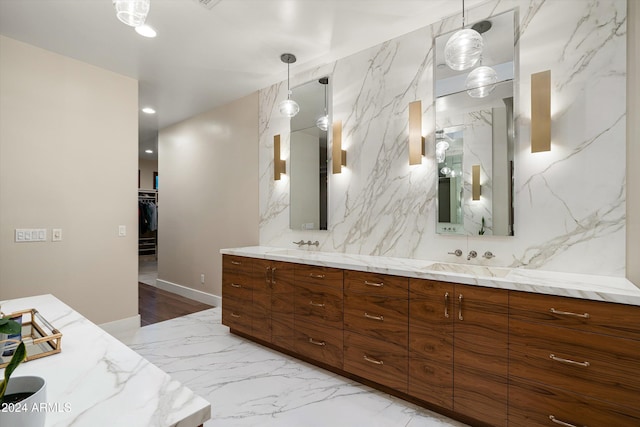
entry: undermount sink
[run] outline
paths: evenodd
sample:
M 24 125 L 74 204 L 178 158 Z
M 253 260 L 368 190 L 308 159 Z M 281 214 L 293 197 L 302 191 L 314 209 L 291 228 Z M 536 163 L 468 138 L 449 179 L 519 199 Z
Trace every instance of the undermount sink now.
M 427 270 L 442 272 L 465 274 L 481 277 L 505 277 L 510 271 L 510 269 L 504 268 L 484 266 L 449 263 L 435 263 L 427 267 Z

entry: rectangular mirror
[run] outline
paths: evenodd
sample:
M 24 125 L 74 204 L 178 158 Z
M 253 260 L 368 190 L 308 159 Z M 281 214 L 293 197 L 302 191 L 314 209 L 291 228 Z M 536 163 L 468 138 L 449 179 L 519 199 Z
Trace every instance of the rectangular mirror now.
M 454 32 L 438 36 L 434 42 L 435 119 L 436 123 L 435 152 L 438 165 L 437 194 L 437 232 L 441 234 L 513 236 L 513 165 L 515 140 L 514 131 L 514 78 L 517 74 L 515 68 L 515 11 L 510 11 L 467 26 L 481 33 L 483 41 L 482 55 L 476 64 L 466 70 L 456 71 L 445 62 L 445 45 Z
M 327 214 L 327 194 L 328 178 L 327 173 L 328 161 L 328 137 L 327 128 L 329 121 L 322 121 L 322 117 L 330 117 L 329 101 L 330 91 L 329 77 L 325 77 L 305 83 L 293 89 L 292 98 L 301 106 L 298 114 L 291 118 L 290 127 L 291 131 L 290 140 L 290 228 L 296 230 L 326 230 L 328 221 Z

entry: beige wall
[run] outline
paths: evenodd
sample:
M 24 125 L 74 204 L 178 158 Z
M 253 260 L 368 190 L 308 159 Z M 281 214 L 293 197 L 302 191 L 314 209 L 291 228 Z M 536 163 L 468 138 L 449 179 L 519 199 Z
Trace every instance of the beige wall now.
M 159 135 L 159 175 L 162 181 L 160 185 L 158 275 L 159 280 L 187 287 L 211 294 L 221 296 L 221 248 L 254 245 L 258 243 L 258 94 L 254 93 L 231 103 L 194 117 L 161 131 Z M 200 274 L 205 274 L 205 284 L 200 283 Z
M 158 171 L 158 160 L 142 159 L 138 159 L 138 166 L 140 173 L 140 189 L 154 189 L 154 172 Z
M 137 150 L 137 81 L 132 79 L 4 37 L 0 36 L 0 300 L 49 293 L 53 294 L 98 324 L 137 315 L 137 224 L 136 220 Z M 15 228 L 47 228 L 48 241 L 40 243 L 14 243 Z M 51 231 L 54 227 L 63 229 L 63 241 L 51 242 Z M 127 225 L 127 237 L 118 237 L 118 225 Z
M 638 75 L 640 71 L 639 65 L 640 51 L 640 5 L 637 0 L 628 0 L 628 29 L 627 58 L 628 62 L 627 85 L 627 212 L 627 231 L 626 242 L 627 248 L 626 252 L 627 278 L 640 287 L 640 236 L 640 169 L 637 165 L 640 165 L 640 87 Z

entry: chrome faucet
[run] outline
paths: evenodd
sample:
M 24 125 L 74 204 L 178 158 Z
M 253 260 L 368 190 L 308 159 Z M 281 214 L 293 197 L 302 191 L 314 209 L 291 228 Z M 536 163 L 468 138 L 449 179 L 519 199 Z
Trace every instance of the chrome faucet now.
M 473 250 L 471 250 L 468 255 L 467 258 L 467 260 L 470 260 L 472 258 L 476 258 L 477 256 L 477 252 Z
M 306 245 L 310 246 L 314 246 L 318 247 L 319 245 L 319 241 L 312 242 L 309 240 L 305 242 L 305 241 L 301 239 L 299 242 L 293 242 L 293 243 L 298 245 L 298 247 Z

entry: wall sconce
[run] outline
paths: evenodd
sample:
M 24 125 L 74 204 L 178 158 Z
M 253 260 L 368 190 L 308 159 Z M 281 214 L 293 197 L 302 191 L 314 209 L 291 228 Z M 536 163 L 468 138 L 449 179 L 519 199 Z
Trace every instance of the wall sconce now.
M 425 155 L 425 139 L 422 135 L 422 116 L 421 101 L 416 101 L 409 103 L 409 165 L 422 164 L 422 159 L 421 157 Z
M 333 123 L 333 131 L 332 154 L 332 171 L 334 174 L 341 173 L 342 166 L 347 166 L 346 158 L 347 152 L 344 150 L 342 150 L 342 120 L 338 120 Z
M 282 174 L 286 174 L 286 161 L 280 159 L 280 135 L 275 135 L 274 138 L 274 180 L 280 180 Z
M 472 200 L 480 200 L 481 191 L 480 178 L 480 165 L 472 165 Z
M 537 73 L 531 75 L 531 153 L 550 151 L 551 146 L 551 73 L 549 70 Z

